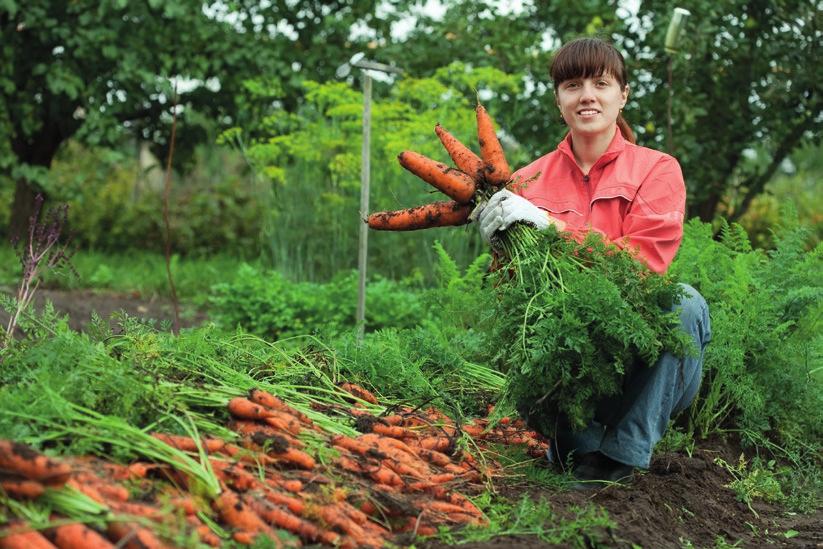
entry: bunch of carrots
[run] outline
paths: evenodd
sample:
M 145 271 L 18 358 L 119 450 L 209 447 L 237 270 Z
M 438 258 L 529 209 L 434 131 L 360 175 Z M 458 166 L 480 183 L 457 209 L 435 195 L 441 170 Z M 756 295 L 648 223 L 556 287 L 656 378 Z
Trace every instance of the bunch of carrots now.
M 362 434 L 352 437 L 328 433 L 275 395 L 256 389 L 228 401 L 229 427 L 238 435 L 233 441 L 154 433 L 155 439 L 207 462 L 222 488 L 218 496 L 208 499 L 193 480 L 171 464 L 146 461 L 122 464 L 92 456 L 52 459 L 22 444 L 0 440 L 0 502 L 34 502 L 65 489 L 91 499 L 107 512 L 88 521 L 53 515 L 48 525 L 37 528 L 20 519 L 0 527 L 0 548 L 32 548 L 89 549 L 118 547 L 159 548 L 176 546 L 180 539 L 196 539 L 198 543 L 219 547 L 228 537 L 241 544 L 252 544 L 260 535 L 271 539 L 277 546 L 298 546 L 304 543 L 349 547 L 380 547 L 399 535 L 429 535 L 442 526 L 485 525 L 486 518 L 464 494 L 484 488 L 483 481 L 498 472 L 499 464 L 479 461 L 467 452 L 457 450 L 456 442 L 466 433 L 480 446 L 487 442 L 524 445 L 531 455 L 543 454 L 548 446 L 518 421 L 501 420 L 493 429 L 485 419 L 461 425 L 433 408 L 423 410 L 401 407 L 381 416 L 371 415 L 361 403 L 378 403 L 377 397 L 362 387 L 346 383 L 340 387 L 352 394 L 352 405 L 344 410 Z
M 478 140 L 481 153 L 479 157 L 438 123 L 434 130 L 457 168 L 452 167 L 412 151 L 403 151 L 397 158 L 403 167 L 439 190 L 452 199 L 396 211 L 373 212 L 366 220 L 370 228 L 377 230 L 404 231 L 446 226 L 456 226 L 468 223 L 477 202 L 488 197 L 508 184 L 512 174 L 501 145 L 495 133 L 493 121 L 484 107 L 478 103 L 476 108 Z

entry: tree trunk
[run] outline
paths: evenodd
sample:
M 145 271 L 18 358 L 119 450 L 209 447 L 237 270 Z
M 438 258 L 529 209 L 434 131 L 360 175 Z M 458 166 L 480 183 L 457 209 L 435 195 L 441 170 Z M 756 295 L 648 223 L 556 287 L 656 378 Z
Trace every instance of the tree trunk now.
M 12 241 L 25 240 L 31 223 L 31 218 L 34 214 L 35 197 L 37 193 L 31 184 L 24 180 L 17 180 L 16 185 L 9 227 L 9 237 Z
M 721 196 L 718 192 L 713 192 L 700 201 L 689 206 L 689 215 L 700 217 L 700 220 L 707 223 L 711 223 L 714 219 Z

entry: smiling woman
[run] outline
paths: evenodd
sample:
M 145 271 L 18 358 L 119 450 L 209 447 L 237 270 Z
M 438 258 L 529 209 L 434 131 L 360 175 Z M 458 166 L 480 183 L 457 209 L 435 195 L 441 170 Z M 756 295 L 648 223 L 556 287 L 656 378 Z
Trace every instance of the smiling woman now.
M 515 172 L 510 190 L 499 191 L 485 204 L 478 218 L 481 233 L 487 241 L 516 222 L 525 222 L 544 230 L 551 224 L 569 238 L 582 240 L 588 232 L 596 231 L 607 241 L 634 252 L 636 258 L 657 273 L 665 273 L 682 240 L 686 192 L 680 166 L 672 156 L 636 145 L 633 133 L 621 115 L 629 94 L 626 69 L 622 55 L 611 45 L 599 39 L 583 38 L 567 43 L 556 53 L 551 69 L 557 107 L 570 132 L 556 149 Z M 597 419 L 580 432 L 572 429 L 570 423 L 555 426 L 553 450 L 561 463 L 570 455 L 576 464 L 575 474 L 581 481 L 616 481 L 631 475 L 634 467 L 647 468 L 654 445 L 661 439 L 672 416 L 688 407 L 699 389 L 702 369 L 702 352 L 711 337 L 706 302 L 693 288 L 685 287 L 679 307 L 682 330 L 692 337 L 697 354 L 681 358 L 666 351 L 656 363 L 635 370 L 624 382 L 624 394 L 599 404 Z M 541 416 L 557 417 L 549 410 L 542 410 L 540 401 L 519 403 L 521 414 L 534 426 L 541 425 Z

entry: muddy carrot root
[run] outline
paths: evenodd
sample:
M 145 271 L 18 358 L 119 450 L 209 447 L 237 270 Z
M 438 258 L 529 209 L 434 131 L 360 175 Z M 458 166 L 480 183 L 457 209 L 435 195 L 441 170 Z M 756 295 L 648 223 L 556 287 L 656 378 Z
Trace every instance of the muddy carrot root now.
M 417 434 L 413 431 L 401 426 L 396 426 L 383 424 L 378 421 L 372 425 L 372 432 L 388 437 L 401 439 L 417 437 Z
M 435 127 L 435 131 L 441 142 L 459 170 L 467 174 L 476 180 L 482 177 L 483 165 L 483 160 L 438 123 Z
M 51 486 L 62 486 L 68 479 L 72 471 L 70 465 L 50 458 L 41 454 L 29 446 L 12 441 L 0 439 L 0 472 L 19 476 Z
M 190 437 L 163 433 L 153 433 L 152 436 L 179 450 L 189 452 L 198 452 L 198 442 Z M 201 446 L 207 453 L 213 453 L 218 451 L 224 447 L 226 442 L 219 439 L 211 439 L 205 438 L 200 441 Z
M 231 414 L 237 418 L 253 420 L 264 420 L 272 415 L 272 411 L 267 408 L 242 397 L 234 397 L 228 404 L 228 409 Z
M 485 176 L 488 183 L 495 187 L 501 187 L 506 184 L 511 177 L 511 171 L 505 158 L 504 152 L 495 132 L 493 121 L 486 110 L 482 105 L 478 104 L 476 109 L 478 138 L 481 151 L 481 156 L 483 160 Z
M 258 514 L 253 511 L 238 495 L 231 491 L 226 490 L 214 500 L 213 506 L 218 512 L 225 523 L 239 531 L 245 531 L 257 534 L 263 534 L 274 537 L 271 529 Z
M 322 532 L 316 525 L 274 505 L 268 504 L 257 500 L 252 503 L 253 508 L 261 518 L 274 527 L 287 530 L 301 537 L 310 541 L 318 541 L 322 536 Z
M 128 549 L 166 549 L 170 547 L 165 544 L 151 531 L 134 523 L 116 522 L 110 522 L 107 528 L 107 532 L 110 538 L 118 542 L 116 546 Z
M 339 385 L 340 389 L 341 389 L 360 399 L 373 404 L 378 404 L 378 400 L 374 394 L 361 386 L 350 382 L 345 382 Z
M 376 230 L 404 231 L 425 229 L 429 228 L 462 225 L 468 223 L 472 207 L 453 201 L 446 202 L 437 202 L 403 210 L 378 212 L 370 215 L 367 220 L 369 227 Z
M 259 389 L 252 389 L 249 393 L 249 400 L 256 403 L 271 409 L 283 412 L 295 417 L 301 422 L 307 425 L 312 425 L 313 423 L 309 417 L 286 404 L 279 398 L 266 391 Z
M 192 515 L 187 515 L 186 519 L 187 523 L 193 527 L 197 533 L 200 541 L 212 547 L 219 547 L 221 544 L 221 539 L 205 524 L 196 516 Z
M 100 534 L 82 523 L 72 523 L 59 526 L 49 530 L 46 534 L 58 549 L 113 549 L 115 546 Z
M 302 515 L 305 510 L 305 504 L 303 500 L 272 490 L 267 490 L 265 493 L 265 498 L 276 505 L 284 506 L 291 512 L 297 515 Z
M 13 534 L 0 539 L 0 549 L 55 549 L 55 545 L 48 541 L 43 535 L 36 531 L 31 531 L 25 533 Z
M 411 151 L 405 151 L 398 155 L 399 163 L 407 170 L 419 177 L 459 203 L 466 204 L 471 201 L 476 190 L 476 181 L 468 174 L 431 159 L 421 154 Z
M 13 479 L 0 481 L 0 489 L 8 495 L 16 499 L 35 499 L 44 493 L 45 487 L 39 482 L 31 480 L 26 480 Z

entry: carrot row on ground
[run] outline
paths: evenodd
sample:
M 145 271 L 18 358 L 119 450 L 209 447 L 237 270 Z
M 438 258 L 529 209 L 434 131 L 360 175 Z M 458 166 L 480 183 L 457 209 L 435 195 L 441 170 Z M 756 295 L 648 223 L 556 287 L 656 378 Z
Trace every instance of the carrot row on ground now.
M 56 516 L 39 531 L 22 522 L 0 526 L 0 547 L 171 547 L 176 539 L 195 539 L 214 547 L 229 540 L 248 545 L 263 536 L 284 547 L 315 543 L 345 547 L 381 547 L 401 533 L 432 534 L 441 526 L 485 525 L 485 516 L 465 495 L 483 489 L 482 481 L 498 471 L 495 462 L 478 463 L 470 454 L 456 450 L 455 441 L 466 432 L 479 443 L 523 444 L 528 452 L 545 451 L 547 445 L 517 421 L 504 420 L 493 426 L 483 419 L 460 425 L 438 410 L 398 407 L 381 416 L 371 415 L 362 404 L 379 405 L 379 399 L 365 388 L 349 383 L 340 386 L 352 395 L 352 407 L 336 411 L 348 414 L 361 433 L 352 437 L 328 433 L 313 424 L 310 419 L 275 396 L 260 390 L 229 400 L 227 408 L 233 419 L 227 424 L 237 435 L 236 439 L 194 438 L 166 433 L 152 433 L 155 439 L 208 464 L 219 484 L 221 492 L 211 500 L 201 494 L 196 482 L 168 463 L 145 461 L 122 464 L 90 455 L 59 459 L 48 457 L 24 445 L 0 440 L 0 497 L 35 502 L 49 490 L 68 489 L 81 493 L 109 510 L 86 525 Z M 313 452 L 323 446 L 323 460 Z M 209 521 L 221 526 L 212 530 Z

